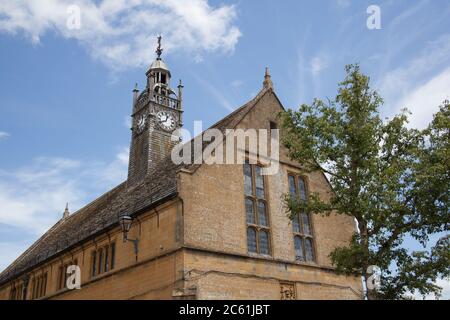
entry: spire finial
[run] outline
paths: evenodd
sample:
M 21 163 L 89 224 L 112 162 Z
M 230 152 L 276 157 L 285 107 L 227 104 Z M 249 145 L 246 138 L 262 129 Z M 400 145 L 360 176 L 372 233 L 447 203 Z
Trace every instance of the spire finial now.
M 66 205 L 65 210 L 63 214 L 63 218 L 67 218 L 70 214 L 68 206 L 68 203 L 66 203 Z
M 157 60 L 161 60 L 161 55 L 163 51 L 163 49 L 161 47 L 161 42 L 162 36 L 160 35 L 157 37 L 158 41 L 158 46 L 156 50 L 157 58 Z
M 138 92 L 139 91 L 138 86 L 137 82 L 136 84 L 135 82 L 135 88 L 134 86 L 133 92 Z
M 273 82 L 272 82 L 270 74 L 269 69 L 270 68 L 266 67 L 265 72 L 264 80 L 263 85 L 263 87 L 267 89 L 272 88 L 273 90 Z

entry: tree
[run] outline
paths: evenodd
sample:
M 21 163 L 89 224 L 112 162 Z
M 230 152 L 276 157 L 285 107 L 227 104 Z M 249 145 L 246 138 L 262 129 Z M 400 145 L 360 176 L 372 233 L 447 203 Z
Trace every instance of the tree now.
M 302 201 L 289 195 L 285 196 L 286 209 L 291 218 L 305 211 L 315 214 L 329 215 L 333 213 L 351 216 L 356 220 L 358 227 L 348 246 L 337 248 L 329 255 L 338 272 L 362 275 L 366 284 L 370 282 L 368 268 L 376 265 L 381 271 L 382 277 L 378 290 L 368 290 L 365 296 L 369 299 L 404 299 L 407 293 L 417 291 L 424 295 L 431 293 L 439 294 L 440 288 L 434 284 L 437 278 L 450 276 L 449 238 L 443 238 L 430 247 L 430 235 L 449 230 L 450 154 L 450 104 L 446 100 L 426 130 L 407 129 L 408 114 L 406 109 L 391 119 L 381 120 L 378 110 L 384 101 L 369 85 L 369 78 L 361 73 L 358 65 L 347 65 L 346 78 L 339 84 L 338 93 L 334 100 L 323 101 L 315 99 L 311 105 L 301 105 L 298 111 L 289 110 L 281 114 L 283 129 L 282 143 L 287 147 L 290 158 L 301 163 L 305 172 L 320 170 L 326 174 L 334 191 L 330 201 L 322 201 L 316 193 L 309 194 L 308 201 Z M 402 246 L 406 237 L 412 237 L 424 246 L 424 251 L 411 253 Z

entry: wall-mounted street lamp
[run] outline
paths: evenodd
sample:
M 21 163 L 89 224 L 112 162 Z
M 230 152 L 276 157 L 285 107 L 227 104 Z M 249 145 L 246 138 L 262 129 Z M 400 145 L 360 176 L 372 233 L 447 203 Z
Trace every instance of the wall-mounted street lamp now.
M 131 228 L 133 220 L 131 216 L 126 213 L 123 213 L 119 215 L 119 223 L 121 227 L 123 234 L 123 242 L 129 241 L 134 243 L 134 252 L 137 257 L 138 251 L 138 245 L 139 239 L 128 239 L 128 233 Z

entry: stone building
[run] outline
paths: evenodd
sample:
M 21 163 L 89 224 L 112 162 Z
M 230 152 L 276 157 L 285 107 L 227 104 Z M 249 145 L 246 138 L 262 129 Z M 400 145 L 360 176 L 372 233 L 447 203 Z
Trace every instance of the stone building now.
M 280 167 L 275 175 L 261 175 L 261 164 L 174 164 L 169 155 L 175 143 L 171 137 L 173 131 L 182 126 L 182 88 L 181 81 L 177 90 L 171 89 L 171 73 L 161 58 L 162 47 L 158 46 L 156 59 L 147 72 L 147 86 L 141 93 L 136 88 L 133 93 L 132 126 L 128 179 L 73 214 L 66 210 L 62 218 L 16 260 L 0 274 L 0 299 L 354 299 L 363 297 L 360 277 L 337 275 L 327 255 L 337 246 L 346 245 L 356 228 L 351 217 L 334 215 L 328 217 L 303 215 L 292 222 L 286 215 L 282 197 L 290 192 L 304 198 L 308 192 L 316 192 L 326 200 L 332 191 L 324 173 L 303 174 L 301 165 L 290 160 L 280 146 Z M 272 130 L 277 126 L 277 115 L 283 107 L 274 90 L 268 71 L 266 71 L 263 87 L 257 96 L 212 126 L 224 133 L 229 129 L 245 129 L 252 128 Z M 71 277 L 74 265 L 79 267 L 81 278 L 81 289 L 68 288 L 67 278 Z M 128 226 L 129 230 L 125 235 L 123 229 Z

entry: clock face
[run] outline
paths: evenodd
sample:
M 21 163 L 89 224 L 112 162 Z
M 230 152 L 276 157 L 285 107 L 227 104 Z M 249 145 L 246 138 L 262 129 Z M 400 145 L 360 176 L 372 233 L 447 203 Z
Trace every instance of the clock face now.
M 169 113 L 164 111 L 162 111 L 157 114 L 158 124 L 165 130 L 170 131 L 174 129 L 175 127 L 175 120 L 172 114 Z
M 145 115 L 142 115 L 138 118 L 137 123 L 137 128 L 140 133 L 144 128 L 146 123 L 146 119 Z

